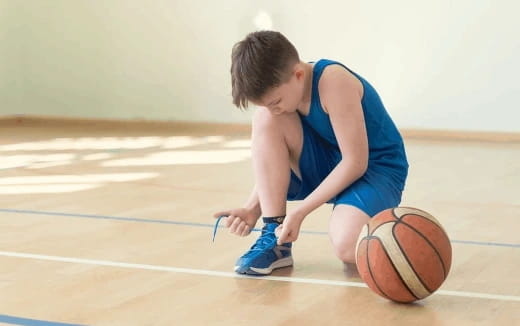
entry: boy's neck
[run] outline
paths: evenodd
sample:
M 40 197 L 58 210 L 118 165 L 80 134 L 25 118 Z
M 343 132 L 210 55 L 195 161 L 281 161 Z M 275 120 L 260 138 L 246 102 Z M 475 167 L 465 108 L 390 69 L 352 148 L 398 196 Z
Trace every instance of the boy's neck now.
M 313 64 L 304 62 L 301 62 L 303 66 L 304 70 L 304 83 L 303 96 L 301 101 L 298 107 L 298 111 L 304 115 L 308 115 L 312 93 L 312 80 L 313 68 Z

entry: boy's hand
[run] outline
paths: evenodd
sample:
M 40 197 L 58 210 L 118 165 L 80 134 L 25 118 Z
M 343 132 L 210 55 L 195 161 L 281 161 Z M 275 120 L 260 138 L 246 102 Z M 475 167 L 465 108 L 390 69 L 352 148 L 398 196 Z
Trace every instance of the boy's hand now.
M 289 213 L 285 218 L 283 223 L 275 231 L 276 236 L 277 234 L 278 239 L 277 241 L 278 245 L 282 245 L 283 243 L 292 242 L 296 241 L 299 235 L 301 225 L 305 216 L 295 213 Z
M 251 231 L 254 227 L 260 215 L 255 214 L 254 212 L 245 208 L 239 208 L 235 209 L 227 210 L 215 213 L 213 217 L 217 218 L 221 216 L 227 216 L 224 222 L 226 227 L 229 228 L 230 233 L 240 236 L 245 236 L 249 235 Z

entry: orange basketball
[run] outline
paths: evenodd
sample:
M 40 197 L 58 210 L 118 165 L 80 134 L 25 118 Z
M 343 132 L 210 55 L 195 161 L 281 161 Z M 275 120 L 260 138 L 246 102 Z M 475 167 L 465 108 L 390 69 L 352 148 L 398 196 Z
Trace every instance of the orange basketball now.
M 407 303 L 422 299 L 428 296 L 438 289 L 447 277 L 451 264 L 452 251 L 449 239 L 442 226 L 433 216 L 426 212 L 415 208 L 405 207 L 399 207 L 385 210 L 374 216 L 370 222 L 363 227 L 358 240 L 356 250 L 356 263 L 361 277 L 374 292 L 388 299 L 398 302 Z

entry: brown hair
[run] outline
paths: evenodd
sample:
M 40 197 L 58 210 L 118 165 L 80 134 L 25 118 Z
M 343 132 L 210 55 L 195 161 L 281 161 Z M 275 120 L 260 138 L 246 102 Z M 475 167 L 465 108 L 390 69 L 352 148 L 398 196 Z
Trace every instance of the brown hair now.
M 233 46 L 232 53 L 231 76 L 233 104 L 239 108 L 247 108 L 248 100 L 259 100 L 269 90 L 280 85 L 288 80 L 290 76 L 292 66 L 300 61 L 296 48 L 292 45 L 288 39 L 279 32 L 271 31 L 257 31 L 247 35 L 245 39 L 237 43 Z

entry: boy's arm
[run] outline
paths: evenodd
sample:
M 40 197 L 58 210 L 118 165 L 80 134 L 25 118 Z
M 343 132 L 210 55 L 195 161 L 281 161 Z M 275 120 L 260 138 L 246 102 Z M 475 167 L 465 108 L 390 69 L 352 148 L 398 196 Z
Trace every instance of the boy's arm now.
M 332 198 L 359 178 L 365 173 L 368 165 L 368 141 L 361 101 L 363 94 L 363 88 L 358 79 L 349 72 L 345 75 L 345 69 L 338 66 L 332 66 L 326 69 L 319 85 L 319 89 L 322 105 L 328 113 L 343 158 L 339 163 L 313 192 L 295 209 L 294 213 L 303 218 L 315 209 Z

